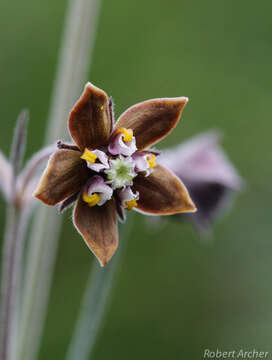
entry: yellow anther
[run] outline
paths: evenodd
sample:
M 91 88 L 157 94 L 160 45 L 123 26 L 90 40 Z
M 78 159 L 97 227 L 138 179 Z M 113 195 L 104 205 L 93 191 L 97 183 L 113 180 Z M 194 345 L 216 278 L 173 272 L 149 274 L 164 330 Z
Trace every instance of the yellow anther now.
M 100 107 L 101 111 L 103 111 L 104 106 L 102 104 Z
M 117 134 L 119 133 L 123 133 L 124 135 L 123 140 L 127 142 L 133 141 L 132 140 L 133 136 L 133 132 L 132 129 L 121 128 L 117 130 Z
M 156 166 L 156 156 L 154 154 L 150 154 L 147 158 L 147 161 L 149 165 L 149 168 L 152 168 Z
M 85 149 L 83 155 L 82 154 L 81 159 L 86 160 L 86 161 L 91 163 L 95 163 L 96 159 L 97 159 L 97 155 L 93 154 L 91 151 L 86 148 Z
M 92 207 L 96 205 L 98 205 L 96 204 L 100 201 L 100 197 L 97 193 L 91 194 L 93 195 L 89 195 L 86 193 L 83 194 L 83 199 L 88 205 L 88 206 Z
M 136 200 L 134 198 L 133 200 L 127 201 L 125 203 L 127 211 L 128 210 L 132 210 L 134 208 L 132 207 L 137 207 L 138 204 Z

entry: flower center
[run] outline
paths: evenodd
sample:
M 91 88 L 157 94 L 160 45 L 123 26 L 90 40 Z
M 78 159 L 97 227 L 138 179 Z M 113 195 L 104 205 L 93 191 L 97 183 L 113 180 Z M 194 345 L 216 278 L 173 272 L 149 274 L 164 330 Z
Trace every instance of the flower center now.
M 132 181 L 136 174 L 135 169 L 134 171 L 135 165 L 133 160 L 130 156 L 126 158 L 120 155 L 118 158 L 110 160 L 110 169 L 104 171 L 107 177 L 107 183 L 111 184 L 112 188 L 115 189 L 121 188 L 123 187 L 132 185 Z
M 139 192 L 132 189 L 133 179 L 139 174 L 146 177 L 150 175 L 156 165 L 156 155 L 151 152 L 146 151 L 142 152 L 137 152 L 136 141 L 132 129 L 120 128 L 113 132 L 110 139 L 107 150 L 86 148 L 80 158 L 85 160 L 88 168 L 97 174 L 92 176 L 85 186 L 82 197 L 85 202 L 91 207 L 98 205 L 101 206 L 114 196 L 119 205 L 125 209 L 130 210 L 138 206 L 138 201 L 140 196 Z

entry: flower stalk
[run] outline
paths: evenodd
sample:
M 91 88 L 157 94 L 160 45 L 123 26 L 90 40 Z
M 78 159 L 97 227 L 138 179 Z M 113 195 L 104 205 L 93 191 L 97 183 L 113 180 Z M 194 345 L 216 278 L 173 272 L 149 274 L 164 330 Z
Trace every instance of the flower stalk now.
M 45 144 L 51 143 L 65 137 L 66 120 L 69 112 L 79 93 L 90 66 L 90 61 L 96 33 L 96 29 L 100 0 L 70 0 L 68 6 L 57 73 L 53 92 L 51 110 L 49 116 L 49 124 Z M 35 214 L 31 233 L 25 278 L 20 329 L 20 335 L 17 354 L 19 359 L 35 359 L 38 352 L 47 306 L 52 276 L 54 267 L 61 224 L 61 217 L 56 216 L 55 212 L 45 207 L 40 207 Z
M 17 238 L 19 221 L 19 214 L 14 204 L 8 206 L 6 218 L 6 226 L 4 239 L 3 260 L 2 274 L 1 295 L 1 325 L 0 348 L 1 349 L 0 358 L 4 360 L 8 360 L 13 358 L 12 353 L 12 340 L 16 326 L 15 322 L 16 304 L 15 297 L 18 286 L 18 282 L 16 264 L 17 246 L 18 244 L 16 240 Z
M 7 188 L 7 202 L 6 225 L 4 236 L 4 242 L 2 266 L 1 299 L 0 320 L 1 320 L 0 335 L 0 358 L 3 360 L 10 360 L 14 358 L 14 345 L 13 341 L 16 340 L 17 332 L 18 310 L 16 305 L 19 297 L 20 288 L 21 266 L 21 262 L 23 250 L 22 242 L 23 242 L 26 225 L 25 223 L 26 217 L 21 207 L 16 198 L 17 194 L 16 189 L 17 176 L 20 171 L 25 151 L 26 133 L 28 118 L 28 113 L 24 111 L 19 115 L 14 133 L 10 156 L 10 162 L 7 162 L 7 169 L 10 174 L 9 185 Z
M 120 226 L 120 244 L 117 252 L 108 266 L 102 269 L 97 262 L 94 262 L 87 281 L 79 314 L 71 341 L 67 353 L 66 360 L 87 360 L 91 358 L 95 343 L 103 321 L 109 303 L 111 291 L 114 285 L 114 281 L 122 263 L 122 258 L 125 253 L 128 240 L 133 224 L 133 215 L 130 214 L 125 225 Z

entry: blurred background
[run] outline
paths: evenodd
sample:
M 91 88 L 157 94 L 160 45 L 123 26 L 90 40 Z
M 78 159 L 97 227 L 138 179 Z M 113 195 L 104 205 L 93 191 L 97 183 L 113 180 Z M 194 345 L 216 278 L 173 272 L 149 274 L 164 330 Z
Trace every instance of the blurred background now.
M 215 127 L 223 132 L 225 149 L 247 184 L 247 188 L 237 199 L 231 212 L 214 226 L 212 242 L 203 241 L 189 224 L 172 221 L 160 228 L 149 226 L 142 215 L 136 215 L 133 230 L 94 354 L 95 360 L 114 359 L 201 359 L 205 348 L 229 350 L 253 348 L 264 351 L 272 351 L 271 337 L 272 327 L 272 252 L 271 205 L 272 195 L 271 138 L 272 124 L 271 120 L 272 2 L 265 0 L 257 5 L 255 1 L 169 1 L 147 0 L 130 1 L 103 1 L 93 59 L 88 79 L 114 97 L 116 116 L 134 103 L 153 97 L 188 96 L 190 99 L 177 130 L 159 144 L 161 149 L 172 146 L 202 131 Z M 0 4 L 0 142 L 2 151 L 7 154 L 16 117 L 22 108 L 29 107 L 31 118 L 28 141 L 28 155 L 39 149 L 43 141 L 67 1 L 2 0 Z M 71 224 L 71 214 L 68 210 L 65 217 L 40 359 L 63 359 L 89 270 L 94 258 Z M 0 230 L 4 225 L 4 203 L 0 203 Z

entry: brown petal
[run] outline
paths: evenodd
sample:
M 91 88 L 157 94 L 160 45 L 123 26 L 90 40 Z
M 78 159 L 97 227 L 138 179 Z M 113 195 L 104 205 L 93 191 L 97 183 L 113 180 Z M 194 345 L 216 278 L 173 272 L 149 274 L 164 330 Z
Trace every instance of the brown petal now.
M 149 100 L 135 105 L 131 107 L 122 114 L 118 120 L 115 127 L 116 129 L 123 128 L 132 129 L 135 137 L 136 137 L 136 143 L 138 150 L 142 150 L 155 143 L 168 134 L 176 125 L 181 115 L 183 109 L 188 101 L 188 98 L 182 97 L 177 98 L 165 98 Z
M 86 181 L 88 174 L 88 169 L 85 162 L 79 158 L 81 154 L 79 151 L 69 150 L 59 150 L 52 155 L 45 170 L 34 196 L 48 205 L 54 205 L 79 191 Z
M 82 151 L 85 147 L 96 148 L 105 144 L 109 137 L 111 129 L 111 120 L 107 94 L 102 90 L 89 83 L 87 83 L 82 95 L 70 113 L 68 125 L 70 133 L 74 141 Z
M 97 258 L 102 266 L 106 265 L 116 251 L 118 244 L 118 232 L 117 217 L 114 199 L 109 200 L 102 206 L 98 206 L 90 207 L 82 200 L 82 196 L 80 196 L 75 207 L 73 219 L 74 224 L 78 231 L 82 236 L 87 245 Z
M 157 215 L 168 215 L 186 212 L 194 212 L 196 209 L 189 195 L 187 190 L 181 181 L 169 170 L 158 164 L 154 169 L 153 173 L 146 177 L 139 175 L 134 179 L 134 184 L 133 186 L 134 190 L 139 191 L 140 196 L 138 201 L 138 205 L 136 209 L 142 212 Z

